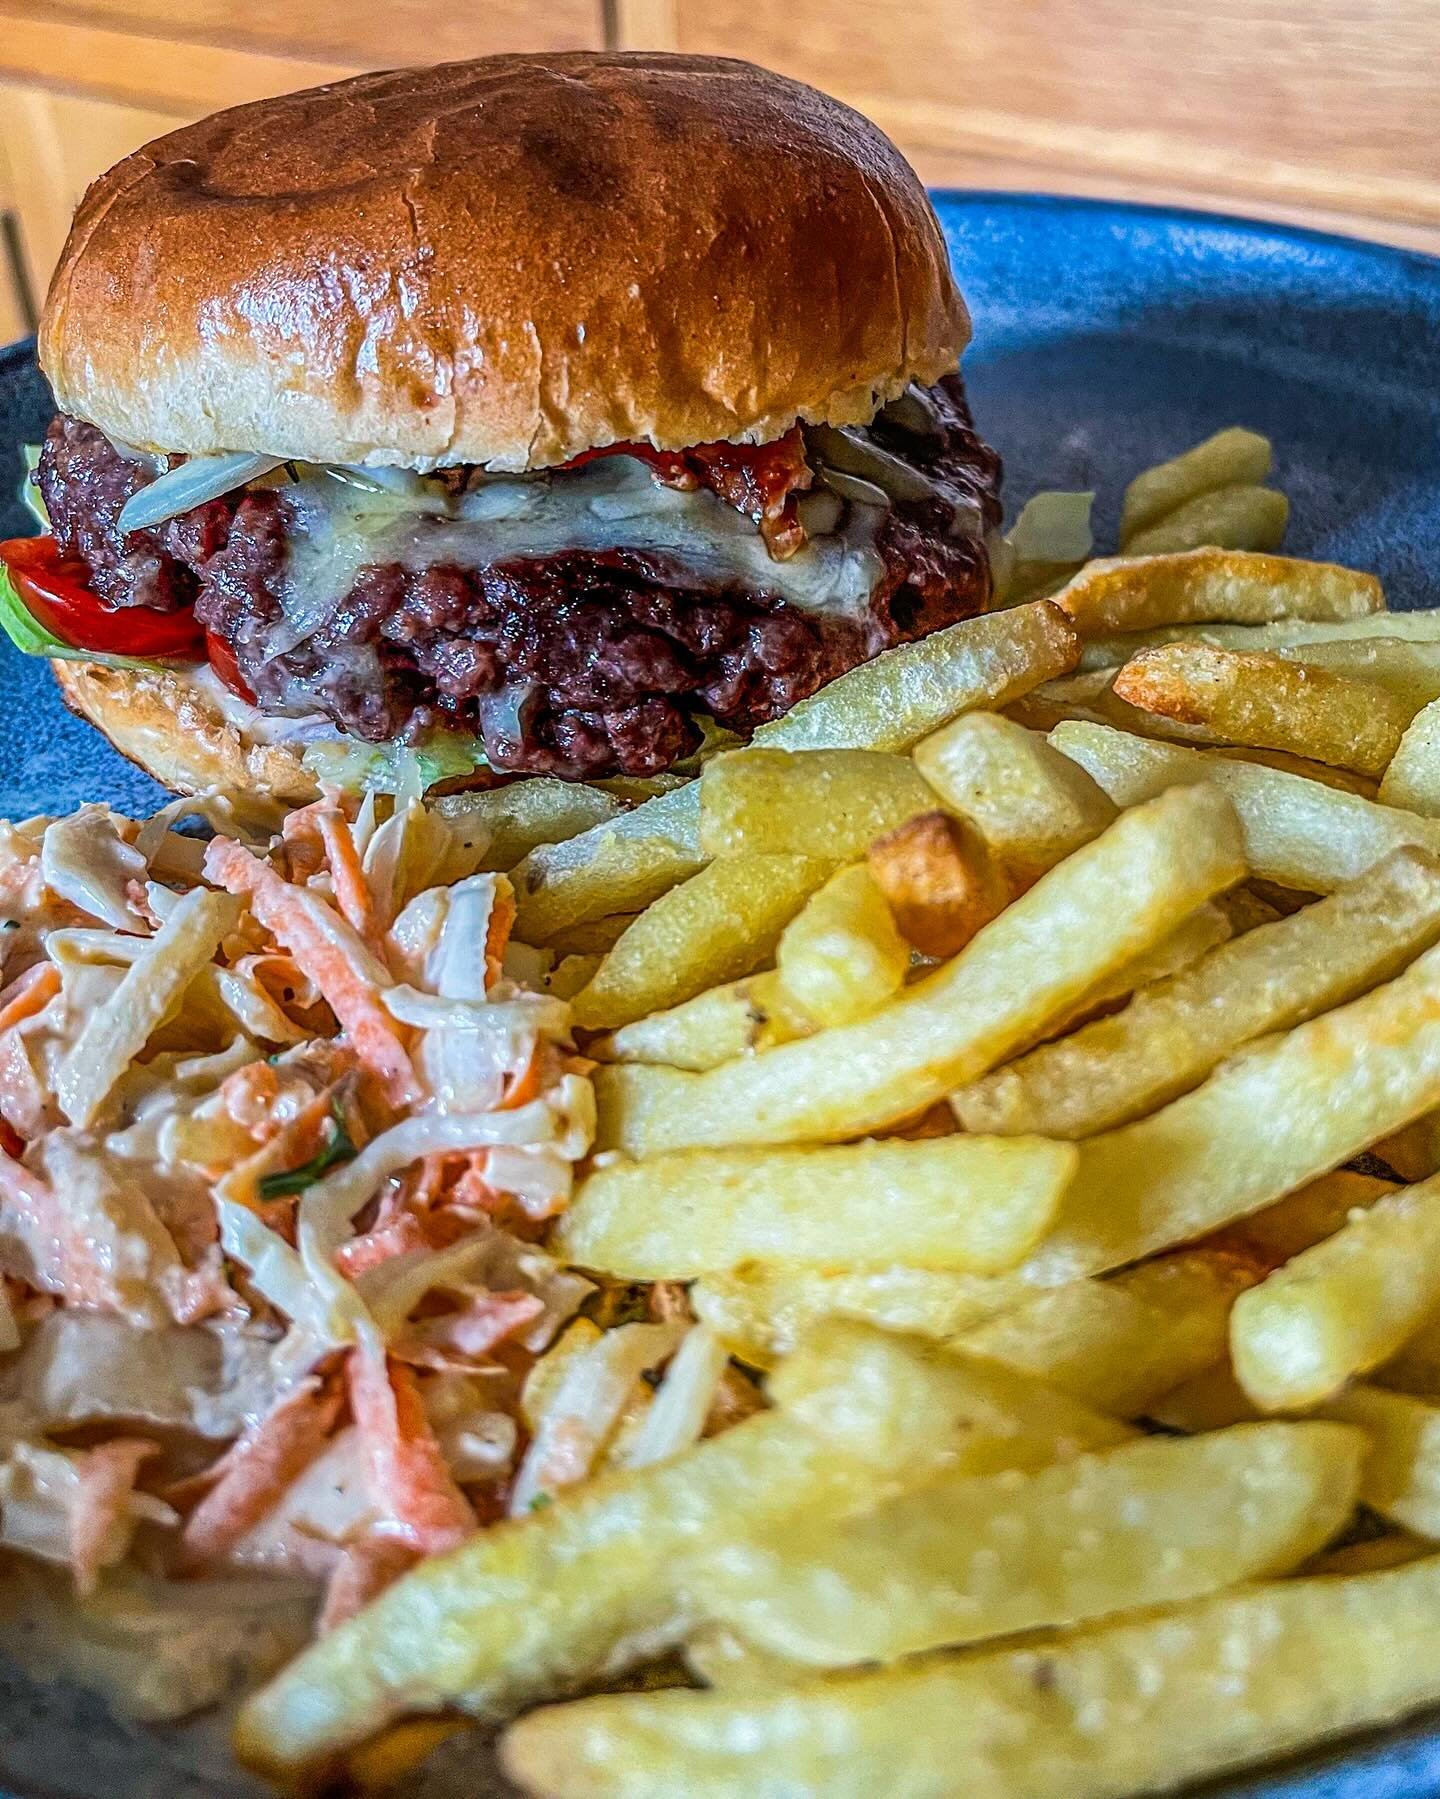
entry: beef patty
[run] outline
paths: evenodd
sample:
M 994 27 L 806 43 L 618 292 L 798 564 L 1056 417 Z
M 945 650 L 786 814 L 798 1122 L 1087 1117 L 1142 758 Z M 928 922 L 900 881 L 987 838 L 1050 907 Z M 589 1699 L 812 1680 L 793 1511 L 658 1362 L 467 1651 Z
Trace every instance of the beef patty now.
M 239 670 L 264 712 L 319 713 L 366 740 L 417 739 L 437 724 L 477 731 L 494 768 L 576 778 L 660 772 L 696 745 L 700 712 L 744 736 L 864 659 L 984 609 L 991 585 L 983 539 L 961 521 L 968 512 L 988 530 L 999 523 L 999 460 L 975 435 L 957 374 L 929 389 L 925 405 L 889 409 L 870 428 L 873 441 L 919 474 L 886 509 L 872 539 L 878 573 L 867 605 L 842 611 L 804 609 L 759 581 L 704 578 L 687 571 L 682 557 L 624 548 L 510 556 L 488 563 L 361 561 L 348 588 L 298 637 L 284 604 L 299 516 L 283 480 L 204 504 L 159 527 L 120 535 L 116 520 L 127 497 L 155 478 L 154 464 L 120 452 L 93 426 L 61 414 L 48 431 L 36 477 L 62 551 L 85 562 L 94 591 L 111 607 L 194 608 L 201 623 L 231 645 Z M 443 472 L 458 487 L 470 477 L 460 470 Z M 734 505 L 719 479 L 705 479 Z

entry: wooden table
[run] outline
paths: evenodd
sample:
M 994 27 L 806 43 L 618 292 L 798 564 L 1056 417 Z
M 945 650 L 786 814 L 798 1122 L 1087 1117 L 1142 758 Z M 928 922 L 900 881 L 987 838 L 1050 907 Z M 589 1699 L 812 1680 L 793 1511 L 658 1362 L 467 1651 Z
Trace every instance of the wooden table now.
M 75 203 L 89 178 L 150 136 L 221 106 L 375 67 L 509 50 L 621 45 L 744 56 L 816 83 L 866 111 L 897 139 L 929 182 L 1165 200 L 1296 221 L 1440 253 L 1440 0 L 786 0 L 469 0 L 454 8 L 409 0 L 0 0 L 0 340 L 29 329 Z

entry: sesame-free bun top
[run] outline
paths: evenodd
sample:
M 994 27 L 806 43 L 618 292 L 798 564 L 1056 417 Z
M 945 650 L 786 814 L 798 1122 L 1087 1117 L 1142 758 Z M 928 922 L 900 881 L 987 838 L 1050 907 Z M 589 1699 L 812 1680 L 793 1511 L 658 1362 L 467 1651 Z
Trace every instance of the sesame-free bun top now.
M 510 470 L 555 465 L 587 449 L 630 439 L 672 449 L 720 439 L 767 441 L 799 421 L 855 424 L 914 379 L 928 384 L 955 364 L 970 331 L 936 219 L 918 178 L 880 129 L 829 96 L 741 61 L 676 54 L 511 55 L 366 76 L 225 111 L 159 139 L 101 176 L 82 200 L 51 286 L 40 330 L 40 357 L 61 408 L 142 449 L 192 453 L 252 451 L 309 460 L 430 467 L 463 462 Z

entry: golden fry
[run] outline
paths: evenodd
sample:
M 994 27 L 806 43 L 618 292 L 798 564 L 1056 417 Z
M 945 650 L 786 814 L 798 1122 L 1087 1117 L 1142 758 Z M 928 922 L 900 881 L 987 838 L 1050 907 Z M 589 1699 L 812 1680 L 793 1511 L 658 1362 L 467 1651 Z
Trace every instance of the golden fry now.
M 1282 542 L 1289 517 L 1289 502 L 1281 492 L 1250 483 L 1236 483 L 1197 495 L 1144 529 L 1135 530 L 1124 542 L 1124 553 L 1138 557 L 1193 550 L 1205 546 L 1244 551 L 1275 551 Z
M 724 856 L 750 851 L 805 854 L 833 861 L 858 859 L 876 838 L 935 805 L 935 795 L 908 756 L 867 750 L 829 749 L 792 752 L 780 749 L 750 748 L 721 755 L 708 764 L 700 780 L 700 844 L 707 855 Z
M 1413 713 L 1406 702 L 1383 688 L 1309 664 L 1292 663 L 1279 656 L 1231 651 L 1198 644 L 1176 644 L 1142 652 L 1118 671 L 1113 692 L 1128 705 L 1189 725 L 1200 725 L 1225 738 L 1379 776 L 1392 759 Z
M 775 958 L 780 988 L 822 1027 L 844 1025 L 872 1013 L 899 991 L 910 969 L 911 955 L 880 886 L 863 864 L 839 871 L 815 894 L 782 933 Z
M 600 1146 L 642 1155 L 671 1148 L 848 1138 L 917 1116 L 959 1084 L 1024 1046 L 1109 974 L 1151 946 L 1211 895 L 1237 882 L 1246 872 L 1226 802 L 1201 787 L 1180 791 L 1124 813 L 1108 831 L 1065 861 L 1002 913 L 965 951 L 867 1019 L 697 1075 L 611 1065 L 596 1072 Z M 1124 906 L 1108 903 L 1123 892 Z
M 962 819 L 934 810 L 920 814 L 871 845 L 868 854 L 869 872 L 886 900 L 903 937 L 924 955 L 943 960 L 959 953 L 981 928 L 1000 913 L 1012 897 L 1010 884 L 992 856 L 980 831 Z
M 1269 476 L 1272 466 L 1272 448 L 1268 439 L 1242 427 L 1232 427 L 1216 433 L 1175 458 L 1145 469 L 1130 482 L 1123 496 L 1119 541 L 1126 548 L 1133 535 L 1173 513 L 1177 508 L 1202 495 L 1235 484 L 1259 484 Z
M 1097 836 L 1116 818 L 1115 804 L 1086 773 L 1037 734 L 1010 719 L 991 712 L 973 712 L 922 741 L 913 752 L 916 766 L 945 802 L 976 825 L 1017 885 L 1025 888 L 1074 851 Z
M 1225 621 L 1251 625 L 1295 616 L 1317 620 L 1347 620 L 1379 611 L 1384 603 L 1380 583 L 1374 576 L 1339 566 L 1238 550 L 1199 548 L 1160 554 L 1089 562 L 1055 601 L 1085 638 L 1167 626 Z

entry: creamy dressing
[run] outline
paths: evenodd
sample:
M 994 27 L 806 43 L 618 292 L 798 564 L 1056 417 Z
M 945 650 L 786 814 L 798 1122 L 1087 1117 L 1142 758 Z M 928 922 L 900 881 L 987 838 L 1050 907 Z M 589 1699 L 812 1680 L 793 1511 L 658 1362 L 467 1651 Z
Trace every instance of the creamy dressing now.
M 396 563 L 413 570 L 443 563 L 480 568 L 506 559 L 547 557 L 570 552 L 633 551 L 668 560 L 689 584 L 770 592 L 798 608 L 860 619 L 885 568 L 874 543 L 885 509 L 856 503 L 846 506 L 837 531 L 814 537 L 787 560 L 773 560 L 755 523 L 704 488 L 689 491 L 663 486 L 637 458 L 618 454 L 556 477 L 490 480 L 456 500 L 368 489 L 315 469 L 282 489 L 296 519 L 282 599 L 290 629 L 273 640 L 276 654 L 296 646 L 315 631 L 354 584 L 361 567 Z

